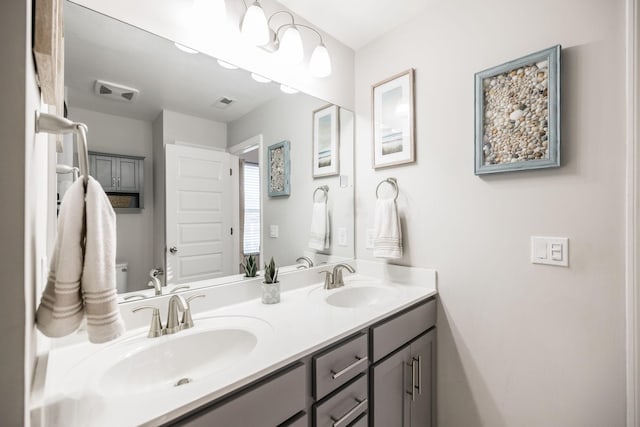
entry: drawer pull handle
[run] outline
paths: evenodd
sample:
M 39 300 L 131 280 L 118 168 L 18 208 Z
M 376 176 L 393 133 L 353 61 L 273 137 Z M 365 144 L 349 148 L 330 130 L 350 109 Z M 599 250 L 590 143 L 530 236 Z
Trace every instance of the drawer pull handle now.
M 364 363 L 368 363 L 368 357 L 363 357 L 355 356 L 356 361 L 349 365 L 343 369 L 337 372 L 331 369 L 332 379 L 337 379 L 348 372 Z
M 333 422 L 333 427 L 340 427 L 348 422 L 352 416 L 360 411 L 365 407 L 366 407 L 368 402 L 366 398 L 362 400 L 355 398 L 357 405 L 355 406 L 344 415 L 341 418 L 337 419 L 332 416 L 329 416 Z
M 411 390 L 406 392 L 406 393 L 411 395 L 412 402 L 416 400 L 416 389 L 418 389 L 418 385 L 417 387 L 415 382 L 416 374 L 416 363 L 417 359 L 413 358 L 410 364 L 408 363 L 407 362 L 407 366 L 411 366 Z
M 417 374 L 418 382 L 417 386 L 418 394 L 422 396 L 422 362 L 421 364 L 422 358 L 420 354 L 417 359 L 413 358 L 414 361 L 418 360 L 417 361 L 418 365 Z

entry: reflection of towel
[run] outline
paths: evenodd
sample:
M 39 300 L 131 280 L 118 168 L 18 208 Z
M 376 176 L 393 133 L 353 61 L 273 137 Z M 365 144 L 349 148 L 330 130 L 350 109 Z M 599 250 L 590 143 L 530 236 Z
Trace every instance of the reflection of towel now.
M 311 227 L 309 245 L 310 248 L 320 251 L 330 248 L 330 235 L 329 218 L 326 200 L 319 202 L 314 202 L 312 210 Z
M 380 258 L 391 258 L 389 259 L 401 258 L 403 253 L 402 244 L 402 238 L 399 218 L 396 204 L 394 199 L 378 199 L 376 202 L 374 228 L 374 256 Z
M 99 183 L 92 178 L 88 179 L 86 194 L 86 203 L 83 180 L 79 179 L 68 190 L 61 205 L 58 221 L 56 243 L 51 261 L 49 276 L 36 317 L 37 327 L 46 335 L 52 337 L 62 337 L 75 331 L 80 326 L 84 313 L 87 317 L 87 329 L 90 341 L 96 343 L 105 342 L 116 338 L 124 332 L 124 326 L 116 300 L 115 271 L 116 232 L 115 221 L 115 214 Z

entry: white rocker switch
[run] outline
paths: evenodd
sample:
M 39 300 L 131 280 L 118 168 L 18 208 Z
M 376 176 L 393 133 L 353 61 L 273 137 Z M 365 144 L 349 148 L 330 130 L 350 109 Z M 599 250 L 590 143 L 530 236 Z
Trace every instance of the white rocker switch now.
M 535 264 L 542 264 L 568 267 L 568 238 L 554 237 L 531 236 L 531 262 Z

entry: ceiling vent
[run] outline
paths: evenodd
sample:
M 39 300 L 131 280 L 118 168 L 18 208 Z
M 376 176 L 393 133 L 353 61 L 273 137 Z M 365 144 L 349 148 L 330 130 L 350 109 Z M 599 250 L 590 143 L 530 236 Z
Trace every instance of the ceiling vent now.
M 139 90 L 121 85 L 96 79 L 94 87 L 94 92 L 99 96 L 122 101 L 127 102 L 132 102 L 139 96 Z
M 218 99 L 217 99 L 214 104 L 215 107 L 221 109 L 225 109 L 229 107 L 232 104 L 236 102 L 235 100 L 227 97 L 222 97 Z

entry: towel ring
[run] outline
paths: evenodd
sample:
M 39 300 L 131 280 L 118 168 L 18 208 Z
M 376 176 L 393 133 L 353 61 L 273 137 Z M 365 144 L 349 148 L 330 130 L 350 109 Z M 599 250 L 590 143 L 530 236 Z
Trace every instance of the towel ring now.
M 323 192 L 325 197 L 324 201 L 326 202 L 328 199 L 328 195 L 329 187 L 326 185 L 322 185 L 324 186 L 317 187 L 314 191 L 313 196 L 313 200 L 315 203 L 316 199 L 316 195 L 318 191 L 322 191 Z
M 387 183 L 393 186 L 395 190 L 395 195 L 393 199 L 396 202 L 399 194 L 399 189 L 397 183 L 397 179 L 392 177 L 391 178 L 387 178 L 379 183 L 376 188 L 376 198 L 379 199 L 379 188 L 380 188 L 382 184 Z

